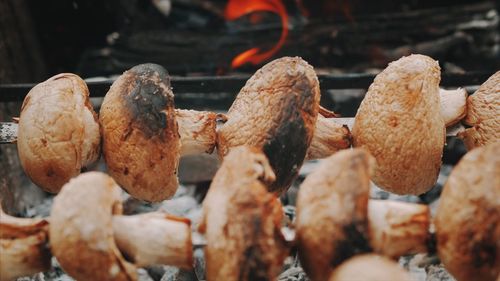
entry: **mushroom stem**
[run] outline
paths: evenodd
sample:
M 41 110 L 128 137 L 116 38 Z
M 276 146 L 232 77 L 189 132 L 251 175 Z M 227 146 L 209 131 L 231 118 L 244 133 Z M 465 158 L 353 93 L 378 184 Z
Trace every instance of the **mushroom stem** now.
M 309 148 L 306 157 L 308 160 L 325 158 L 342 149 L 348 149 L 351 145 L 351 134 L 347 125 L 343 125 L 342 122 L 345 118 L 327 118 L 319 114 L 315 127 L 315 131 Z
M 142 267 L 161 264 L 166 264 L 188 269 L 192 267 L 193 262 L 190 221 L 186 219 L 157 212 L 131 216 L 126 216 L 118 215 L 113 217 L 112 221 L 115 241 L 121 253 L 138 267 Z
M 449 127 L 457 123 L 466 116 L 466 100 L 468 95 L 466 90 L 462 88 L 459 88 L 454 90 L 448 90 L 440 89 L 440 96 L 441 114 L 444 120 L 446 127 Z
M 181 155 L 189 155 L 203 153 L 210 153 L 214 150 L 216 142 L 216 120 L 220 115 L 212 112 L 177 109 L 175 111 L 181 143 Z
M 30 275 L 50 269 L 50 251 L 47 246 L 48 236 L 48 221 L 41 219 L 20 219 L 5 214 L 0 207 L 0 281 L 11 280 L 24 276 Z
M 423 252 L 427 252 L 427 244 L 429 237 L 428 233 L 430 222 L 430 216 L 429 209 L 426 205 L 384 200 L 369 200 L 368 207 L 368 217 L 370 245 L 374 252 L 393 258 L 398 258 L 403 255 Z
M 315 127 L 315 132 L 310 146 L 307 152 L 306 159 L 309 160 L 325 158 L 342 149 L 350 148 L 352 140 L 351 131 L 356 118 L 331 118 L 338 115 L 321 107 Z M 466 114 L 466 104 L 467 92 L 462 87 L 454 90 L 448 90 L 440 89 L 440 96 L 441 114 L 444 120 L 446 127 L 451 127 L 460 121 Z M 456 134 L 453 130 L 451 134 Z

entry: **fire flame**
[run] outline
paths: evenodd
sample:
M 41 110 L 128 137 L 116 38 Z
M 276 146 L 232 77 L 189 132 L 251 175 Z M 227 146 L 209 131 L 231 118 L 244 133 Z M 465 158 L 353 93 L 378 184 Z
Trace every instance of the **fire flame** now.
M 251 13 L 259 11 L 264 11 L 278 14 L 281 18 L 282 30 L 280 38 L 276 45 L 268 51 L 262 52 L 260 48 L 252 48 L 236 56 L 232 61 L 231 67 L 234 69 L 239 67 L 247 63 L 250 63 L 256 65 L 272 57 L 284 44 L 288 33 L 288 16 L 285 8 L 281 0 L 229 0 L 225 10 L 225 16 L 226 20 L 234 20 Z

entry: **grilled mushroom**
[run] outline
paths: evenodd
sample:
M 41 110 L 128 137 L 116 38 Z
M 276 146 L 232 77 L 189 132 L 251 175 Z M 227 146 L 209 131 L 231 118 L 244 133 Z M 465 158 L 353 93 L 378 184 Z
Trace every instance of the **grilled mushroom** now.
M 297 57 L 283 57 L 267 64 L 255 73 L 241 90 L 228 112 L 228 120 L 218 131 L 217 149 L 221 157 L 226 156 L 231 148 L 242 145 L 254 146 L 262 150 L 267 156 L 276 176 L 276 181 L 269 186 L 269 190 L 275 192 L 285 192 L 296 177 L 305 157 L 313 136 L 319 108 L 320 93 L 319 82 L 313 69 L 307 62 Z
M 454 168 L 446 183 L 441 196 L 435 219 L 438 254 L 445 267 L 458 281 L 467 280 L 495 280 L 500 273 L 500 141 L 469 151 Z
M 148 201 L 160 201 L 171 197 L 177 189 L 178 185 L 177 172 L 179 157 L 183 154 L 210 152 L 215 148 L 215 120 L 217 115 L 211 112 L 179 111 L 174 111 L 174 96 L 171 89 L 168 73 L 163 67 L 153 64 L 143 64 L 134 67 L 123 74 L 114 82 L 104 99 L 100 112 L 100 121 L 102 126 L 103 142 L 103 153 L 110 173 L 120 186 L 136 198 Z
M 186 268 L 192 268 L 192 258 L 191 229 L 188 220 L 158 213 L 154 213 L 134 216 L 120 216 L 122 209 L 120 198 L 120 190 L 111 177 L 99 172 L 89 172 L 76 177 L 64 186 L 58 196 L 54 199 L 49 226 L 52 253 L 56 257 L 64 271 L 77 280 L 137 280 L 136 266 L 142 266 L 158 264 L 170 264 Z M 123 253 L 128 261 L 124 260 Z
M 394 258 L 407 254 L 426 250 L 426 246 L 429 223 L 429 212 L 428 207 L 416 204 L 391 202 L 387 201 L 369 200 L 370 167 L 373 160 L 367 151 L 363 149 L 341 151 L 323 160 L 318 168 L 306 177 L 300 188 L 297 201 L 297 215 L 296 224 L 299 255 L 303 267 L 312 280 L 326 280 L 333 269 L 348 258 L 358 253 L 373 251 Z
M 19 277 L 36 274 L 35 273 L 49 270 L 50 266 L 50 252 L 47 245 L 48 239 L 48 222 L 43 219 L 20 219 L 5 214 L 0 206 L 0 281 L 13 280 Z
M 464 121 L 466 125 L 472 126 L 459 135 L 464 139 L 464 143 L 469 150 L 475 147 L 482 146 L 500 140 L 500 70 L 493 75 L 484 83 L 480 87 L 474 94 L 468 97 L 467 102 L 467 115 Z
M 397 263 L 382 256 L 371 254 L 366 254 L 354 257 L 341 264 L 333 273 L 328 280 L 331 281 L 351 281 L 355 280 L 370 281 L 411 281 L 413 280 L 405 270 L 399 267 Z
M 358 110 L 352 133 L 354 146 L 367 148 L 375 158 L 377 163 L 372 180 L 380 187 L 396 194 L 420 194 L 429 190 L 435 183 L 438 177 L 445 138 L 445 126 L 440 110 L 439 84 L 440 80 L 440 69 L 437 62 L 427 56 L 419 55 L 411 55 L 390 63 L 388 67 L 377 76 L 369 89 Z
M 89 165 L 99 158 L 100 146 L 100 137 L 98 120 L 89 99 L 89 91 L 85 82 L 75 74 L 64 73 L 52 77 L 46 81 L 35 86 L 28 94 L 23 103 L 19 120 L 17 147 L 21 164 L 24 170 L 33 182 L 49 193 L 57 193 L 63 185 L 71 178 L 78 175 L 82 168 Z
M 206 276 L 208 281 L 213 280 L 274 280 L 279 273 L 287 253 L 285 242 L 280 230 L 282 211 L 281 205 L 278 199 L 267 191 L 266 185 L 274 180 L 274 174 L 264 154 L 252 148 L 244 147 L 238 147 L 232 149 L 224 159 L 214 178 L 203 204 L 203 217 L 199 230 L 205 233 L 207 241 L 207 245 L 205 249 L 206 263 Z

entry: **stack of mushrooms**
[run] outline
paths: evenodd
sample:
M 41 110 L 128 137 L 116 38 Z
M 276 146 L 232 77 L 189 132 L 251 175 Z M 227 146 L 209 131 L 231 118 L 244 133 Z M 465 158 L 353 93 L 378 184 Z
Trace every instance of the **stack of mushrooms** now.
M 75 74 L 59 74 L 34 87 L 27 95 L 21 109 L 17 146 L 23 168 L 32 181 L 46 191 L 56 194 L 49 218 L 17 218 L 0 212 L 0 280 L 9 280 L 49 270 L 54 256 L 66 273 L 77 280 L 138 280 L 137 267 L 168 265 L 189 269 L 193 267 L 193 230 L 205 236 L 206 280 L 277 280 L 287 256 L 296 251 L 302 266 L 311 280 L 413 280 L 395 261 L 401 256 L 422 253 L 438 256 L 447 270 L 458 280 L 499 280 L 500 271 L 500 70 L 470 96 L 462 90 L 440 90 L 440 67 L 431 57 L 413 54 L 393 62 L 374 79 L 354 119 L 349 121 L 320 106 L 320 86 L 313 67 L 299 57 L 285 57 L 268 63 L 249 79 L 226 114 L 176 109 L 168 73 L 163 67 L 153 64 L 138 65 L 125 72 L 113 84 L 104 99 L 98 116 L 94 111 L 85 82 Z M 134 198 L 148 202 L 158 202 L 172 198 L 178 187 L 177 171 L 180 157 L 188 154 L 211 153 L 216 149 L 222 164 L 213 179 L 203 204 L 201 219 L 192 229 L 189 219 L 159 211 L 129 216 L 123 216 L 122 196 L 124 191 Z M 392 193 L 421 195 L 435 186 L 440 168 L 447 127 L 463 122 L 468 128 L 458 134 L 470 150 L 453 170 L 444 188 L 436 214 L 432 217 L 428 205 L 369 199 L 371 182 Z M 279 197 L 293 184 L 304 161 L 324 158 L 300 185 L 294 222 L 295 236 L 285 236 L 283 230 L 284 213 Z M 82 172 L 100 158 L 102 152 L 108 172 Z

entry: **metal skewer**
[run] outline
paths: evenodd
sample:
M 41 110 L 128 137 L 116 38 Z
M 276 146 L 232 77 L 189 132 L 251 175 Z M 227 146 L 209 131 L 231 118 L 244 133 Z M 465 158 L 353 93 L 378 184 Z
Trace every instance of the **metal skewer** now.
M 15 143 L 17 139 L 18 124 L 14 122 L 0 122 L 0 144 L 4 144 Z M 465 130 L 464 126 L 460 123 L 458 124 L 447 128 L 446 132 L 446 136 L 456 136 L 460 132 Z M 355 118 L 351 117 L 349 118 L 333 118 L 340 124 L 344 124 L 348 126 L 349 130 L 352 130 L 354 124 Z

